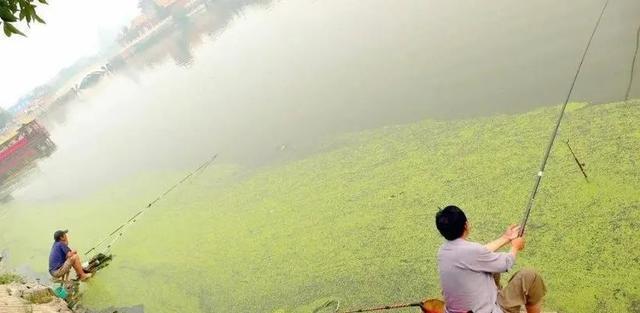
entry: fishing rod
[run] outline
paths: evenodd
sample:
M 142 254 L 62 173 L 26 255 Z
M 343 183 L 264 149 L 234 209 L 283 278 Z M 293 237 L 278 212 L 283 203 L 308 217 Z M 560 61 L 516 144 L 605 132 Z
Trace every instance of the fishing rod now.
M 521 224 L 521 228 L 519 232 L 519 236 L 523 235 L 536 197 L 538 193 L 540 185 L 549 157 L 551 151 L 557 137 L 561 123 L 565 114 L 566 108 L 572 95 L 575 86 L 588 52 L 594 37 L 599 27 L 601 21 L 610 0 L 606 0 L 589 39 L 583 53 L 574 77 L 571 84 L 565 100 L 563 104 L 555 126 L 553 130 L 538 172 L 535 179 L 532 192 L 527 204 Z
M 336 313 L 339 311 L 340 307 L 340 300 L 330 300 L 318 307 L 311 312 L 316 313 L 321 312 L 326 308 L 331 308 L 332 306 L 336 306 L 335 307 L 332 311 L 335 313 Z
M 588 176 L 587 176 L 585 168 L 586 164 L 581 162 L 577 157 L 569 143 L 569 140 L 568 140 L 565 142 L 573 157 L 575 161 L 583 175 L 586 181 L 589 182 Z
M 402 304 L 390 305 L 372 308 L 349 311 L 343 312 L 345 313 L 349 313 L 368 312 L 396 309 L 414 307 L 418 307 L 422 308 L 423 304 L 420 302 L 416 303 L 412 303 Z
M 93 247 L 85 252 L 85 256 L 105 244 L 110 239 L 112 239 L 102 252 L 105 255 L 111 248 L 123 235 L 129 226 L 137 220 L 147 209 L 151 207 L 174 190 L 180 185 L 188 180 L 195 175 L 208 167 L 219 155 L 215 154 L 193 171 L 188 174 L 149 203 L 125 222 L 115 229 Z M 113 237 L 117 234 L 117 237 Z
M 362 309 L 349 311 L 345 311 L 344 313 L 372 312 L 377 311 L 384 311 L 389 310 L 406 308 L 415 307 L 419 307 L 423 313 L 442 313 L 444 310 L 444 302 L 438 299 L 429 299 L 424 301 L 420 302 L 401 304 L 389 305 L 371 308 Z
M 640 48 L 640 25 L 637 30 L 636 38 L 636 42 L 634 54 L 631 64 L 629 83 L 628 84 L 625 96 L 625 101 L 629 100 L 635 74 L 635 70 L 636 62 Z

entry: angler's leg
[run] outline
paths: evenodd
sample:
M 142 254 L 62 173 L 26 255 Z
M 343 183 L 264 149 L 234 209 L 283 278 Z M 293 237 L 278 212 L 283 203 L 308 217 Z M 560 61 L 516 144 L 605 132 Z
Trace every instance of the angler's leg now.
M 81 263 L 80 257 L 76 254 L 72 256 L 71 255 L 70 259 L 72 262 L 73 267 L 79 279 L 83 280 L 90 277 L 91 275 L 84 272 L 84 270 Z
M 498 302 L 505 313 L 516 313 L 520 312 L 520 307 L 524 305 L 527 310 L 527 313 L 540 313 L 541 311 L 543 298 L 546 293 L 546 287 L 542 278 L 537 272 L 529 269 L 523 269 L 512 276 L 505 288 L 501 290 L 498 296 Z

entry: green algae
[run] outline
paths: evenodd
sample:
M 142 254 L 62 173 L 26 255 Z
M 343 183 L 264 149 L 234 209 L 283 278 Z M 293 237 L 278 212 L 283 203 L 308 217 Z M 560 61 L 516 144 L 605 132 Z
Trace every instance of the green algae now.
M 452 203 L 462 206 L 472 221 L 472 240 L 487 241 L 499 234 L 507 224 L 519 221 L 558 110 L 556 106 L 518 115 L 507 115 L 459 121 L 426 121 L 343 135 L 328 143 L 322 153 L 294 162 L 249 173 L 232 165 L 216 164 L 152 208 L 114 249 L 117 258 L 89 284 L 84 297 L 85 304 L 98 307 L 144 304 L 147 312 L 312 312 L 329 299 L 340 299 L 341 308 L 357 308 L 440 296 L 435 258 L 441 239 L 432 223 L 437 207 Z M 570 106 L 558 140 L 569 140 L 587 167 L 591 182 L 586 184 L 565 145 L 556 144 L 528 228 L 527 247 L 516 267 L 534 267 L 540 271 L 548 283 L 547 307 L 560 312 L 587 312 L 596 307 L 607 312 L 632 312 L 640 297 L 640 242 L 634 240 L 640 225 L 640 178 L 637 161 L 640 150 L 640 108 L 637 102 Z M 128 180 L 100 194 L 70 202 L 14 208 L 0 222 L 3 232 L 0 243 L 12 249 L 12 261 L 45 267 L 51 230 L 62 224 L 72 228 L 77 248 L 86 249 L 185 173 L 152 173 Z M 37 234 L 30 237 L 14 235 L 26 228 Z
M 15 282 L 19 283 L 23 283 L 24 281 L 23 277 L 13 273 L 0 273 L 0 285 L 9 284 Z

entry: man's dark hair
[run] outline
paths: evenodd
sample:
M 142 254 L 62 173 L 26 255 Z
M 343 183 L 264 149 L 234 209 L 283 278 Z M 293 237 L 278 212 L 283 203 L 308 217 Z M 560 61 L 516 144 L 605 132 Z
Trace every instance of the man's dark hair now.
M 460 238 L 463 234 L 465 229 L 465 225 L 467 221 L 466 215 L 460 208 L 456 206 L 450 205 L 441 210 L 437 212 L 436 217 L 436 225 L 439 231 L 443 237 L 450 241 Z

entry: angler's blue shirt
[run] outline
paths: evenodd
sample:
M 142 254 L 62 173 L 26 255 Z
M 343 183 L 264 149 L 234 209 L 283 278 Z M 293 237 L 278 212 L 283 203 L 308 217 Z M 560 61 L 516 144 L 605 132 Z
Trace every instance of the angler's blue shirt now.
M 63 265 L 66 260 L 67 254 L 70 250 L 68 246 L 62 242 L 54 242 L 54 243 L 51 249 L 49 260 L 49 271 L 50 273 L 58 269 Z

